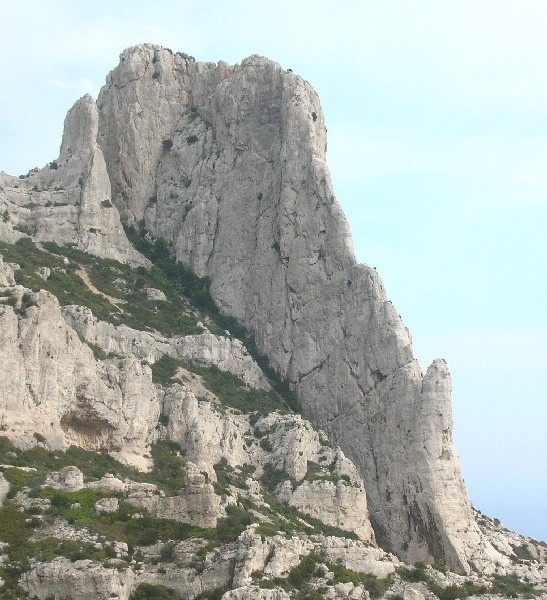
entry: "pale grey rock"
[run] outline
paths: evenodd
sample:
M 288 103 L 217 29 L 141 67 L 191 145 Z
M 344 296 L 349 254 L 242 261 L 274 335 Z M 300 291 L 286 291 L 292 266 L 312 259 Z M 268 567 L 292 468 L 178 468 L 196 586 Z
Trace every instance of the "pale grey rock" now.
M 156 301 L 166 301 L 167 299 L 164 292 L 161 290 L 153 288 L 146 288 L 145 291 L 149 300 Z
M 240 341 L 233 338 L 217 336 L 206 330 L 201 334 L 167 338 L 158 333 L 152 333 L 136 330 L 123 325 L 118 326 L 96 319 L 88 308 L 73 305 L 63 307 L 62 312 L 67 323 L 82 335 L 87 342 L 100 346 L 107 354 L 111 353 L 123 357 L 134 356 L 151 363 L 166 355 L 208 366 L 214 365 L 222 370 L 230 372 L 242 378 L 250 386 L 268 391 L 271 387 L 261 370 Z
M 362 541 L 330 536 L 321 539 L 320 553 L 328 562 L 336 564 L 342 564 L 349 569 L 358 572 L 371 574 L 379 578 L 385 578 L 394 572 L 396 568 L 404 566 L 396 557 L 387 553 L 381 549 L 370 545 L 364 544 Z
M 233 587 L 237 588 L 251 585 L 251 576 L 253 572 L 261 572 L 270 577 L 286 576 L 291 569 L 299 564 L 302 557 L 308 555 L 313 548 L 313 544 L 307 539 L 298 537 L 293 537 L 289 539 L 279 535 L 263 540 L 260 535 L 256 534 L 251 524 L 239 537 L 233 581 Z
M 99 500 L 95 503 L 95 511 L 100 514 L 109 514 L 117 511 L 119 507 L 119 500 L 116 498 L 110 498 L 106 497 L 108 498 L 103 498 Z
M 6 480 L 2 472 L 0 472 L 0 505 L 1 507 L 8 494 L 10 489 L 10 484 L 8 480 Z
M 87 488 L 97 491 L 106 492 L 126 492 L 128 489 L 128 483 L 125 482 L 114 476 L 113 474 L 107 473 L 100 480 L 96 481 L 88 482 L 86 485 Z
M 19 265 L 15 265 L 11 263 L 5 263 L 2 256 L 0 254 L 0 287 L 11 287 L 16 285 L 15 278 L 15 272 L 19 267 Z
M 37 275 L 45 281 L 49 279 L 51 272 L 50 268 L 45 266 L 41 266 L 43 267 L 40 267 L 35 271 Z
M 244 436 L 249 427 L 248 420 L 245 416 L 218 411 L 213 403 L 209 401 L 199 400 L 193 392 L 186 386 L 176 385 L 166 392 L 163 401 L 163 413 L 168 417 L 167 434 L 169 438 L 179 443 L 182 447 L 187 460 L 197 465 L 198 469 L 207 473 L 212 482 L 217 480 L 212 466 L 224 458 L 233 466 L 252 463 L 251 453 L 244 443 Z
M 314 480 L 316 481 L 305 481 L 294 490 L 288 485 L 276 496 L 305 514 L 318 519 L 324 523 L 348 531 L 355 532 L 362 539 L 370 542 L 374 540 L 374 534 L 369 519 L 364 488 L 349 485 L 342 481 Z
M 42 487 L 67 491 L 78 491 L 84 488 L 84 480 L 83 473 L 76 466 L 67 466 L 60 470 L 60 471 L 48 473 L 46 478 Z
M 218 518 L 227 515 L 222 507 L 219 497 L 215 494 L 213 486 L 207 482 L 205 475 L 201 473 L 195 464 L 187 462 L 186 469 L 185 485 L 176 496 L 161 497 L 157 495 L 130 494 L 129 501 L 140 508 L 145 508 L 151 514 L 158 518 L 170 519 L 200 527 L 207 528 L 216 527 Z
M 456 570 L 469 571 L 471 562 L 486 573 L 511 573 L 509 537 L 480 530 L 472 513 L 452 441 L 451 382 L 445 361 L 435 360 L 424 375 L 412 354 L 411 339 L 374 269 L 356 264 L 348 225 L 335 198 L 325 160 L 326 132 L 318 97 L 308 83 L 272 62 L 254 55 L 238 65 L 199 63 L 156 46 L 145 45 L 125 50 L 95 104 L 90 97 L 81 98 L 67 116 L 59 160 L 19 181 L 0 172 L 0 238 L 13 242 L 28 230 L 36 240 L 74 243 L 86 251 L 135 264 L 148 264 L 129 244 L 121 228 L 118 209 L 128 223 L 144 222 L 152 235 L 167 239 L 178 259 L 212 281 L 211 291 L 220 309 L 246 326 L 273 366 L 298 391 L 306 415 L 344 450 L 330 449 L 304 418 L 271 416 L 256 425 L 272 446 L 271 452 L 252 438 L 247 417 L 220 411 L 198 378 L 181 371 L 181 383 L 161 391 L 152 385 L 149 365 L 165 354 L 234 372 L 250 385 L 268 389 L 263 375 L 238 342 L 205 333 L 173 340 L 98 322 L 83 309 L 66 308 L 61 319 L 57 302 L 42 292 L 34 297 L 37 304 L 18 316 L 10 305 L 0 306 L 0 359 L 8 376 L 0 385 L 0 424 L 22 448 L 35 444 L 33 432 L 43 434 L 50 448 L 63 448 L 72 443 L 109 453 L 143 468 L 149 467 L 148 445 L 162 435 L 179 442 L 197 468 L 214 481 L 213 465 L 224 457 L 232 467 L 252 463 L 260 474 L 266 463 L 285 470 L 300 483 L 294 491 L 283 484 L 277 492 L 296 505 L 333 523 L 354 522 L 364 538 L 374 540 L 366 512 L 348 510 L 367 501 L 377 540 L 407 560 L 445 561 Z M 190 515 L 189 502 L 195 502 L 195 515 L 222 513 L 198 472 L 190 484 L 197 498 L 163 499 L 151 489 L 133 490 L 132 495 L 179 515 Z M 351 484 L 306 480 L 308 463 L 328 459 L 337 477 L 347 476 Z M 6 287 L 20 311 L 24 289 L 15 285 L 12 267 L 0 262 L 0 286 Z M 97 361 L 75 331 L 86 340 L 124 358 Z M 345 586 L 327 593 L 360 594 L 362 590 Z M 342 560 L 351 560 L 352 549 L 338 550 Z M 157 428 L 160 411 L 169 424 Z M 259 487 L 251 485 L 253 497 L 259 502 Z M 190 589 L 204 590 L 204 580 Z M 242 569 L 241 582 L 250 583 Z
M 356 586 L 352 583 L 337 583 L 331 590 L 327 589 L 324 597 L 328 600 L 366 600 L 371 596 L 365 591 L 362 586 Z
M 309 423 L 298 415 L 283 415 L 272 413 L 258 420 L 255 426 L 258 431 L 264 434 L 273 449 L 265 459 L 276 468 L 284 470 L 291 478 L 296 479 L 298 483 L 295 487 L 288 481 L 277 489 L 276 494 L 278 498 L 306 514 L 316 518 L 329 525 L 357 533 L 363 541 L 374 542 L 375 538 L 369 518 L 366 494 L 363 481 L 354 465 L 344 455 L 339 448 L 331 448 L 317 431 Z M 321 469 L 319 473 L 315 473 L 311 481 L 304 480 L 307 475 L 310 463 Z
M 48 563 L 40 563 L 22 576 L 21 583 L 29 596 L 43 600 L 49 597 L 61 597 L 73 600 L 100 600 L 116 597 L 120 600 L 128 600 L 135 577 L 133 571 L 129 569 L 121 570 L 103 567 L 89 560 L 84 560 L 72 562 L 65 558 L 59 557 Z
M 31 296 L 33 304 L 21 315 L 16 314 L 13 307 L 5 305 L 0 318 L 0 361 L 3 366 L 3 376 L 0 380 L 0 421 L 7 435 L 20 446 L 35 442 L 34 433 L 42 435 L 50 448 L 66 448 L 72 443 L 91 450 L 110 452 L 121 460 L 146 468 L 151 462 L 145 458 L 149 444 L 155 439 L 160 406 L 156 388 L 152 383 L 150 368 L 134 357 L 107 362 L 96 361 L 92 351 L 63 320 L 57 299 L 43 290 Z
M 97 107 L 91 96 L 87 95 L 76 102 L 65 118 L 63 139 L 59 158 L 38 172 L 31 172 L 27 178 L 21 179 L 0 174 L 0 212 L 10 218 L 0 220 L 0 239 L 13 243 L 23 234 L 15 228 L 31 234 L 35 241 L 53 241 L 59 244 L 72 243 L 80 249 L 98 256 L 111 258 L 132 264 L 145 266 L 150 263 L 133 248 L 125 235 L 117 209 L 111 204 L 111 187 L 103 154 L 97 143 L 98 117 Z
M 227 592 L 222 596 L 222 600 L 289 600 L 290 596 L 283 589 L 262 589 L 256 586 L 245 586 Z
M 318 96 L 307 82 L 268 60 L 254 55 L 235 66 L 196 63 L 156 46 L 144 45 L 126 50 L 99 95 L 99 140 L 112 184 L 113 200 L 128 222 L 144 220 L 149 231 L 173 244 L 178 259 L 212 280 L 212 293 L 221 310 L 242 322 L 254 335 L 258 346 L 282 376 L 287 377 L 298 391 L 307 416 L 355 462 L 364 480 L 377 540 L 409 560 L 440 560 L 467 572 L 474 543 L 482 536 L 474 520 L 451 438 L 450 386 L 447 366 L 437 360 L 424 377 L 412 353 L 410 335 L 386 295 L 381 280 L 373 269 L 355 262 L 349 228 L 334 195 L 325 159 L 326 131 Z

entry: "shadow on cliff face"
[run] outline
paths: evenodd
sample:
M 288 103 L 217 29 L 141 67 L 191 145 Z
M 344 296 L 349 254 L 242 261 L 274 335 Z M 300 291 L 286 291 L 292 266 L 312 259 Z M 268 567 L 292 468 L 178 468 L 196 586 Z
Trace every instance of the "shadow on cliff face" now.
M 89 400 L 78 398 L 78 406 L 64 414 L 60 422 L 61 428 L 65 434 L 68 441 L 87 450 L 102 452 L 119 452 L 123 447 L 112 439 L 115 432 L 113 427 L 105 418 L 101 417 L 91 405 Z

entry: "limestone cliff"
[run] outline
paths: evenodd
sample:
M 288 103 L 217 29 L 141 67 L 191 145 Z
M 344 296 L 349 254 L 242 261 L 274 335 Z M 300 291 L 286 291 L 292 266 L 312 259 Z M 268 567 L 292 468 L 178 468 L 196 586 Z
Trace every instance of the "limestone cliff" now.
M 200 275 L 211 277 L 213 297 L 224 312 L 238 318 L 253 334 L 257 344 L 281 375 L 289 379 L 298 393 L 307 415 L 353 458 L 365 480 L 371 514 L 378 540 L 410 561 L 422 559 L 446 561 L 455 568 L 467 570 L 471 547 L 478 535 L 451 436 L 450 377 L 444 361 L 435 361 L 424 377 L 412 353 L 410 336 L 387 297 L 377 272 L 355 261 L 348 225 L 336 200 L 325 161 L 326 133 L 319 99 L 308 82 L 268 60 L 254 55 L 238 65 L 200 63 L 156 46 L 144 45 L 123 52 L 119 66 L 110 73 L 99 97 L 99 144 L 104 154 L 113 189 L 113 201 L 128 221 L 144 221 L 151 234 L 167 239 L 179 259 Z
M 410 335 L 390 301 L 375 270 L 356 263 L 348 225 L 334 194 L 326 161 L 326 132 L 319 99 L 307 81 L 264 58 L 253 56 L 236 65 L 203 63 L 155 45 L 142 45 L 124 51 L 95 103 L 88 95 L 79 100 L 67 116 L 59 159 L 19 179 L 0 173 L 0 239 L 12 242 L 28 234 L 37 242 L 69 243 L 91 254 L 145 267 L 150 263 L 131 246 L 120 222 L 137 225 L 150 239 L 165 239 L 172 254 L 201 277 L 210 277 L 212 295 L 219 309 L 245 326 L 279 375 L 298 393 L 306 417 L 342 449 L 329 458 L 336 478 L 329 480 L 323 471 L 304 481 L 309 463 L 327 457 L 311 427 L 275 420 L 260 449 L 242 444 L 249 421 L 214 411 L 215 402 L 197 374 L 178 372 L 182 387 L 154 385 L 149 364 L 165 356 L 215 366 L 232 373 L 254 388 L 268 390 L 270 384 L 239 342 L 207 331 L 177 338 L 118 325 L 128 307 L 102 292 L 114 314 L 109 324 L 81 306 L 60 306 L 47 291 L 31 293 L 17 285 L 13 267 L 0 261 L 0 284 L 9 296 L 1 309 L 0 324 L 5 342 L 0 350 L 7 375 L 0 383 L 3 428 L 23 445 L 42 435 L 50 447 L 64 448 L 71 443 L 114 454 L 125 461 L 148 467 L 147 448 L 162 436 L 181 444 L 191 462 L 214 479 L 213 465 L 224 458 L 231 467 L 268 464 L 289 474 L 273 492 L 287 503 L 336 527 L 348 520 L 363 539 L 374 540 L 408 561 L 444 562 L 457 571 L 469 572 L 471 560 L 486 570 L 504 565 L 504 559 L 480 530 L 472 512 L 452 440 L 451 385 L 447 364 L 436 359 L 424 376 L 412 353 Z M 205 489 L 200 488 L 211 516 L 220 507 Z M 161 292 L 150 290 L 153 314 L 160 310 Z M 47 281 L 50 268 L 41 265 L 36 274 Z M 358 484 L 345 486 L 342 475 Z M 98 347 L 106 357 L 93 356 Z
M 54 241 L 58 243 L 74 244 L 80 249 L 97 255 L 135 264 L 148 264 L 130 244 L 123 231 L 118 211 L 111 201 L 111 187 L 103 154 L 97 143 L 97 134 L 99 118 L 96 105 L 91 96 L 86 95 L 75 104 L 66 117 L 63 136 L 59 158 L 40 170 L 35 169 L 26 176 L 16 178 L 0 172 L 0 212 L 4 215 L 0 220 L 0 239 L 14 241 L 29 233 L 36 241 Z

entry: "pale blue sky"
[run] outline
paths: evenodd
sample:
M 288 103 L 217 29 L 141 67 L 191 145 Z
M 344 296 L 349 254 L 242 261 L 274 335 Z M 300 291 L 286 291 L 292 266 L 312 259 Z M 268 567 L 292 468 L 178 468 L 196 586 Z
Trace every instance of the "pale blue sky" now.
M 545 439 L 547 415 L 547 371 L 544 360 L 547 335 L 547 68 L 547 4 L 542 0 L 414 0 L 278 1 L 270 4 L 253 1 L 17 1 L 0 0 L 2 73 L 0 100 L 0 169 L 16 175 L 54 159 L 58 153 L 64 116 L 76 99 L 88 91 L 95 96 L 125 47 L 147 41 L 192 54 L 199 60 L 236 62 L 253 53 L 265 55 L 309 80 L 320 93 L 329 133 L 328 159 L 338 197 L 351 223 L 358 259 L 377 268 L 414 339 L 414 348 L 424 370 L 437 355 L 447 359 L 454 379 L 455 436 L 473 505 L 521 532 L 547 540 L 547 453 Z

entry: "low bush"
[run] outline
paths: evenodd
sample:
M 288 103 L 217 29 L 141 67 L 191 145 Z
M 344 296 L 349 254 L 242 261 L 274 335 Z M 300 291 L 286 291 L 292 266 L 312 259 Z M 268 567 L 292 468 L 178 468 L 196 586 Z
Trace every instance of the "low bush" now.
M 528 583 L 521 580 L 515 575 L 508 575 L 504 576 L 494 575 L 493 585 L 489 593 L 502 595 L 511 598 L 516 598 L 521 595 L 527 598 L 532 598 L 535 596 L 542 595 L 544 591 L 537 588 Z
M 175 591 L 162 585 L 157 585 L 145 583 L 141 583 L 132 593 L 129 600 L 177 600 L 178 596 Z

